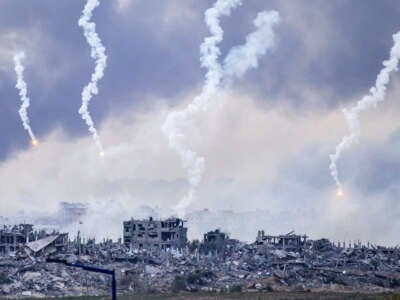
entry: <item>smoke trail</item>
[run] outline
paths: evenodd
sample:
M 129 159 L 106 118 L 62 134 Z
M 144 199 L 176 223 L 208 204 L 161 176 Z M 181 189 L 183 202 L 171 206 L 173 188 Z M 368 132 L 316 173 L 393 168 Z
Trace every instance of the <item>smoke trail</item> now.
M 182 167 L 186 169 L 190 186 L 190 188 L 188 192 L 179 203 L 176 208 L 177 213 L 183 215 L 186 207 L 194 200 L 195 194 L 195 189 L 201 181 L 205 165 L 204 158 L 199 155 L 184 144 L 184 135 L 182 131 L 190 117 L 194 114 L 200 111 L 207 111 L 211 104 L 211 97 L 215 97 L 221 90 L 229 88 L 231 80 L 222 83 L 223 77 L 241 77 L 248 69 L 257 67 L 258 63 L 258 57 L 266 52 L 267 49 L 273 46 L 273 38 L 272 25 L 279 21 L 279 16 L 277 12 L 260 12 L 254 22 L 257 28 L 257 30 L 246 37 L 246 44 L 231 49 L 227 56 L 223 67 L 217 62 L 220 55 L 220 50 L 217 45 L 223 40 L 223 31 L 219 24 L 219 19 L 222 15 L 229 16 L 232 9 L 242 4 L 241 1 L 218 0 L 214 5 L 205 12 L 205 21 L 212 35 L 205 38 L 200 47 L 200 58 L 201 66 L 206 68 L 205 82 L 200 95 L 182 111 L 174 112 L 170 112 L 162 128 L 164 134 L 168 137 L 170 147 L 176 150 L 181 158 Z
M 382 63 L 384 67 L 379 73 L 376 79 L 375 86 L 371 87 L 369 95 L 366 95 L 353 106 L 350 110 L 344 109 L 343 112 L 347 120 L 350 133 L 349 135 L 343 137 L 342 141 L 337 145 L 335 153 L 330 155 L 330 160 L 331 160 L 329 168 L 332 176 L 341 194 L 341 183 L 338 176 L 338 172 L 336 164 L 343 151 L 351 146 L 355 142 L 357 142 L 360 135 L 360 130 L 359 113 L 369 108 L 374 107 L 380 102 L 384 100 L 386 89 L 386 87 L 390 80 L 390 73 L 397 70 L 400 57 L 400 32 L 397 32 L 393 37 L 394 44 L 390 52 L 390 58 Z
M 34 146 L 37 144 L 37 140 L 31 128 L 27 110 L 30 105 L 30 100 L 27 94 L 27 86 L 24 80 L 23 71 L 24 73 L 24 66 L 22 65 L 22 61 L 25 57 L 25 52 L 18 52 L 13 57 L 15 65 L 15 70 L 17 77 L 17 82 L 16 87 L 19 91 L 19 93 L 22 102 L 21 106 L 19 110 L 19 114 L 23 124 L 24 129 L 28 132 L 32 142 Z
M 179 214 L 184 214 L 183 210 L 194 200 L 194 190 L 201 180 L 204 169 L 204 158 L 197 155 L 197 153 L 187 148 L 184 143 L 184 136 L 182 130 L 185 126 L 187 121 L 192 114 L 202 110 L 207 110 L 211 96 L 216 93 L 219 84 L 222 76 L 222 68 L 218 62 L 220 51 L 217 45 L 223 40 L 223 31 L 219 23 L 220 16 L 230 16 L 231 10 L 242 4 L 240 0 L 218 0 L 214 5 L 205 12 L 205 22 L 211 34 L 209 37 L 206 37 L 200 47 L 200 58 L 201 66 L 206 68 L 205 82 L 203 86 L 201 94 L 196 97 L 192 103 L 187 106 L 184 110 L 169 113 L 165 122 L 162 127 L 163 132 L 168 138 L 170 147 L 177 151 L 181 159 L 182 167 L 186 169 L 190 186 L 190 190 L 184 197 L 178 205 L 176 209 Z
M 99 154 L 104 155 L 103 147 L 91 116 L 88 110 L 89 103 L 93 95 L 98 94 L 97 82 L 104 76 L 104 70 L 106 67 L 106 63 L 107 57 L 105 53 L 105 49 L 101 42 L 101 40 L 95 30 L 95 23 L 90 21 L 94 9 L 100 4 L 98 0 L 88 0 L 82 12 L 82 15 L 78 21 L 78 25 L 83 28 L 84 35 L 91 48 L 91 56 L 95 61 L 95 69 L 91 77 L 91 81 L 83 88 L 82 95 L 82 104 L 79 110 L 79 112 L 89 128 L 89 130 L 92 134 L 94 140 L 100 151 Z
M 224 61 L 224 76 L 228 77 L 235 77 L 240 78 L 250 69 L 258 67 L 258 61 L 259 57 L 265 55 L 266 51 L 274 46 L 275 42 L 275 35 L 272 27 L 280 22 L 280 17 L 277 11 L 272 10 L 268 12 L 266 11 L 259 12 L 256 18 L 253 22 L 257 29 L 246 37 L 246 43 L 243 45 L 233 47 L 227 55 Z

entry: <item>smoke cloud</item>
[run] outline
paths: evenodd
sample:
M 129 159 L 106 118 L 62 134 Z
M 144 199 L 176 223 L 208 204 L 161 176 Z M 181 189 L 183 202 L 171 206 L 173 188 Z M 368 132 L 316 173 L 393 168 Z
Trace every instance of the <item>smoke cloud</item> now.
M 360 112 L 372 107 L 376 107 L 378 103 L 384 100 L 385 96 L 386 88 L 390 80 L 390 73 L 397 70 L 400 57 L 400 31 L 392 36 L 393 38 L 394 44 L 390 52 L 390 58 L 382 63 L 384 67 L 379 73 L 376 79 L 375 86 L 371 87 L 370 93 L 357 102 L 358 103 L 349 110 L 345 109 L 343 111 L 346 118 L 350 132 L 350 134 L 343 137 L 342 141 L 337 145 L 335 153 L 330 155 L 330 166 L 329 166 L 331 174 L 337 186 L 341 189 L 341 183 L 339 179 L 337 167 L 337 162 L 344 150 L 348 148 L 354 143 L 358 141 L 360 134 L 360 127 L 359 116 Z M 338 193 L 342 193 L 340 189 Z
M 194 151 L 185 146 L 183 129 L 187 126 L 189 119 L 196 113 L 209 110 L 211 106 L 219 103 L 216 99 L 220 98 L 222 91 L 230 87 L 233 77 L 242 77 L 247 70 L 258 67 L 258 58 L 274 45 L 274 34 L 272 28 L 275 24 L 279 22 L 279 15 L 277 11 L 265 12 L 260 12 L 254 22 L 257 29 L 246 37 L 246 44 L 234 47 L 228 52 L 223 67 L 219 64 L 218 59 L 221 52 L 217 45 L 223 40 L 223 31 L 220 25 L 220 16 L 229 16 L 232 10 L 243 3 L 240 1 L 236 1 L 218 0 L 214 5 L 205 12 L 205 22 L 212 36 L 206 37 L 200 47 L 200 58 L 201 66 L 207 69 L 205 77 L 205 82 L 200 95 L 182 111 L 176 111 L 169 114 L 162 128 L 163 132 L 168 138 L 170 147 L 177 151 L 181 159 L 182 167 L 186 169 L 190 187 L 188 192 L 176 207 L 177 215 L 185 215 L 185 210 L 193 201 L 195 197 L 195 190 L 202 178 L 205 166 L 205 159 Z
M 190 186 L 190 190 L 183 198 L 176 208 L 178 213 L 182 214 L 184 209 L 194 200 L 194 190 L 200 182 L 204 169 L 204 158 L 199 156 L 197 153 L 187 147 L 184 143 L 184 136 L 182 131 L 191 115 L 202 110 L 207 110 L 212 95 L 216 94 L 222 75 L 222 68 L 218 62 L 218 58 L 220 54 L 220 50 L 217 45 L 223 40 L 223 31 L 219 23 L 220 16 L 229 16 L 232 9 L 242 4 L 241 1 L 234 1 L 218 0 L 214 5 L 205 12 L 205 21 L 212 35 L 205 38 L 200 47 L 200 58 L 201 66 L 207 69 L 206 77 L 201 94 L 196 97 L 184 110 L 169 113 L 162 129 L 165 134 L 168 138 L 170 147 L 177 151 L 181 159 L 182 167 L 186 169 Z
M 94 95 L 98 94 L 98 88 L 97 83 L 104 75 L 104 70 L 106 67 L 107 57 L 105 53 L 105 47 L 102 45 L 101 40 L 95 30 L 95 23 L 90 21 L 94 9 L 100 4 L 98 0 L 88 0 L 82 12 L 82 15 L 78 22 L 78 25 L 83 28 L 84 35 L 91 48 L 91 56 L 95 61 L 95 69 L 91 77 L 91 81 L 83 88 L 82 95 L 82 104 L 79 110 L 79 112 L 86 123 L 100 152 L 100 155 L 104 155 L 103 147 L 100 138 L 96 129 L 92 118 L 88 110 L 89 103 L 93 96 Z
M 37 141 L 35 136 L 31 128 L 27 110 L 30 105 L 30 100 L 27 94 L 27 85 L 24 80 L 24 76 L 23 74 L 24 70 L 24 66 L 22 64 L 22 60 L 25 59 L 25 53 L 21 51 L 14 55 L 15 70 L 17 77 L 17 82 L 16 87 L 19 91 L 19 95 L 20 95 L 22 103 L 19 110 L 20 119 L 21 118 L 24 129 L 28 132 L 33 144 L 36 145 Z

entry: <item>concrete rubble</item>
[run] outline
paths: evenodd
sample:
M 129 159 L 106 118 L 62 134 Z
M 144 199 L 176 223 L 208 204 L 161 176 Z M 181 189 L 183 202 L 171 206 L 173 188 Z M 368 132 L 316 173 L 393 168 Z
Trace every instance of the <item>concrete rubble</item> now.
M 11 254 L 5 254 L 0 257 L 0 296 L 29 297 L 87 295 L 98 295 L 109 294 L 111 279 L 105 275 L 92 273 L 60 264 L 45 262 L 48 257 L 116 270 L 118 293 L 169 293 L 183 290 L 192 291 L 250 291 L 254 290 L 275 291 L 343 291 L 384 292 L 400 290 L 400 249 L 369 245 L 342 243 L 334 243 L 326 239 L 308 240 L 306 236 L 302 236 L 291 233 L 277 236 L 265 235 L 263 231 L 259 232 L 255 242 L 250 244 L 231 239 L 225 234 L 217 230 L 205 233 L 205 241 L 189 241 L 184 248 L 179 249 L 169 248 L 164 251 L 151 251 L 129 247 L 120 240 L 116 242 L 105 240 L 99 243 L 94 240 L 83 240 L 79 236 L 62 247 L 48 252 L 42 251 L 34 255 L 23 247 Z M 47 242 L 54 239 L 47 237 Z

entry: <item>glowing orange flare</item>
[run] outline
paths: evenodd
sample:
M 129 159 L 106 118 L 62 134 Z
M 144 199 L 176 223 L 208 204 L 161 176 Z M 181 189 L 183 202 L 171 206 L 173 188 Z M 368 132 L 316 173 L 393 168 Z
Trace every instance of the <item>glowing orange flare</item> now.
M 38 141 L 35 139 L 34 138 L 31 142 L 32 146 L 37 146 L 38 145 Z
M 342 197 L 344 194 L 342 189 L 340 187 L 337 191 L 337 193 L 336 193 L 338 197 Z

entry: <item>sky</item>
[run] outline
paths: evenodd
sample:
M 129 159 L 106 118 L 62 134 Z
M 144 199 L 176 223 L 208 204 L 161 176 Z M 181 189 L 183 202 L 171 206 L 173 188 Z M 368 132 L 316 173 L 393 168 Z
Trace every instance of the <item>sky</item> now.
M 280 233 L 293 229 L 317 238 L 326 237 L 336 240 L 359 240 L 397 246 L 400 226 L 400 145 L 399 116 L 400 76 L 395 72 L 388 86 L 386 99 L 375 108 L 361 113 L 361 136 L 358 144 L 345 151 L 338 163 L 339 175 L 343 183 L 344 197 L 337 198 L 335 184 L 329 173 L 329 155 L 348 130 L 342 109 L 350 107 L 370 90 L 393 44 L 392 35 L 400 29 L 398 1 L 334 0 L 263 1 L 247 0 L 228 17 L 220 18 L 225 37 L 221 45 L 221 62 L 233 46 L 243 44 L 247 35 L 254 30 L 253 21 L 259 11 L 278 10 L 281 21 L 274 28 L 276 39 L 274 48 L 259 59 L 259 65 L 234 82 L 227 92 L 214 98 L 217 108 L 196 113 L 184 129 L 185 142 L 205 159 L 205 173 L 196 191 L 196 198 L 187 211 L 188 219 L 198 212 L 209 212 L 211 221 L 204 228 L 218 227 L 231 231 L 232 237 L 250 241 L 254 240 L 258 229 Z M 104 76 L 99 82 L 99 93 L 93 97 L 89 108 L 107 154 L 102 159 L 79 113 L 82 89 L 88 82 L 95 65 L 78 22 L 85 0 L 0 0 L 0 207 L 1 215 L 50 215 L 58 212 L 60 201 L 88 203 L 90 212 L 83 226 L 88 235 L 121 235 L 123 219 L 144 214 L 151 208 L 167 217 L 189 188 L 185 169 L 161 129 L 168 113 L 185 108 L 201 91 L 206 70 L 200 66 L 199 46 L 210 33 L 204 21 L 204 13 L 215 1 L 102 0 L 93 13 L 93 20 L 108 57 Z M 31 103 L 28 111 L 32 128 L 40 142 L 33 148 L 17 114 L 20 105 L 13 62 L 14 52 L 25 51 L 25 78 Z M 188 236 L 199 237 L 201 230 L 193 227 Z M 291 216 L 282 224 L 278 223 L 282 215 Z M 228 225 L 236 222 L 235 231 Z

